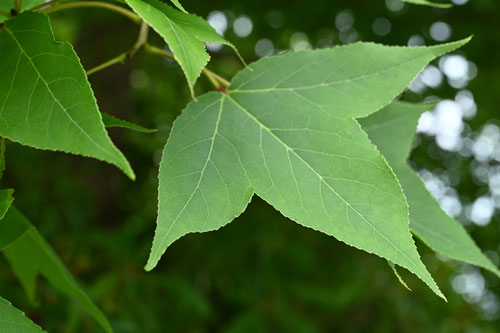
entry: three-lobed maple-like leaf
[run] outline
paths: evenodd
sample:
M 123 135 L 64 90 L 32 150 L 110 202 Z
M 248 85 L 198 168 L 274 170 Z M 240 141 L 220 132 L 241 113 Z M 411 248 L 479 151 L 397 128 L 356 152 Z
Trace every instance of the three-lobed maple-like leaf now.
M 385 258 L 413 272 L 429 285 L 438 295 L 443 296 L 421 261 L 409 232 L 407 204 L 399 183 L 384 159 L 362 130 L 354 118 L 366 116 L 389 104 L 431 60 L 468 42 L 466 40 L 430 47 L 391 47 L 370 43 L 358 43 L 328 49 L 295 53 L 261 59 L 235 76 L 227 93 L 208 93 L 189 105 L 174 123 L 160 166 L 159 183 L 159 206 L 157 228 L 150 257 L 146 266 L 147 271 L 154 268 L 167 247 L 182 235 L 218 229 L 242 213 L 255 192 L 283 214 L 298 223 L 333 236 L 350 245 Z
M 48 17 L 40 13 L 26 12 L 13 19 L 6 21 L 0 31 L 0 112 L 0 136 L 36 148 L 62 151 L 91 157 L 114 164 L 120 168 L 131 178 L 135 177 L 130 165 L 121 152 L 114 146 L 105 129 L 93 94 L 84 71 L 76 54 L 69 43 L 59 43 L 55 41 L 49 25 Z
M 1 297 L 0 298 L 0 332 L 5 333 L 41 333 L 46 332 L 37 325 L 25 316 L 23 312 L 14 307 L 11 303 Z
M 500 272 L 497 268 L 480 250 L 464 229 L 461 224 L 447 215 L 432 196 L 426 189 L 423 183 L 407 162 L 419 118 L 421 114 L 433 106 L 426 105 L 418 105 L 399 102 L 394 102 L 382 110 L 363 119 L 359 119 L 360 124 L 371 140 L 385 157 L 400 182 L 409 204 L 410 220 L 410 230 L 433 250 L 451 258 L 473 264 L 487 269 L 499 276 Z
M 118 127 L 127 129 L 139 132 L 148 133 L 152 133 L 157 132 L 157 129 L 150 129 L 134 123 L 120 119 L 106 113 L 101 113 L 103 122 L 105 126 L 106 127 L 110 128 L 111 127 Z
M 420 5 L 424 5 L 439 8 L 448 8 L 452 7 L 452 4 L 442 3 L 437 3 L 425 0 L 402 0 L 405 1 L 405 2 Z
M 31 301 L 35 300 L 35 293 L 36 279 L 39 274 L 43 275 L 50 283 L 63 292 L 77 299 L 82 307 L 104 328 L 106 332 L 112 332 L 111 326 L 104 315 L 95 305 L 81 288 L 64 265 L 57 255 L 50 246 L 31 223 L 23 216 L 14 205 L 8 211 L 0 223 L 0 251 L 2 251 L 10 263 L 16 276 L 19 278 Z
M 235 47 L 216 32 L 214 28 L 205 20 L 198 16 L 174 9 L 166 4 L 156 0 L 126 0 L 127 4 L 146 22 L 159 34 L 161 35 L 172 51 L 176 60 L 180 65 L 187 79 L 190 90 L 193 94 L 193 87 L 202 70 L 208 62 L 210 57 L 205 48 L 204 42 L 213 43 L 220 43 L 230 46 L 239 55 Z

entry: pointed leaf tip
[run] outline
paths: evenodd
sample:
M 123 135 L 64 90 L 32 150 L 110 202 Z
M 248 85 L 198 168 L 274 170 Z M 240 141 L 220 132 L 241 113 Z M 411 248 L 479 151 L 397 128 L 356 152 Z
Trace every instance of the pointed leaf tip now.
M 422 181 L 407 163 L 416 131 L 418 121 L 422 113 L 431 109 L 433 105 L 424 105 L 399 102 L 393 102 L 392 104 L 366 118 L 358 120 L 371 140 L 385 157 L 400 181 L 409 206 L 410 218 L 410 228 L 412 232 L 433 250 L 449 258 L 458 260 L 484 268 L 499 276 L 499 270 L 481 251 L 460 223 L 446 214 L 441 208 L 439 204 L 425 187 Z
M 94 95 L 79 59 L 69 42 L 60 43 L 55 41 L 47 16 L 39 13 L 27 12 L 6 21 L 0 32 L 0 39 L 2 59 L 0 63 L 0 89 L 7 93 L 0 95 L 0 103 L 2 107 L 2 125 L 0 129 L 0 136 L 33 148 L 60 151 L 90 157 L 113 164 L 121 169 L 131 180 L 135 177 L 130 165 L 122 153 L 118 150 L 109 137 L 103 125 Z M 58 70 L 53 70 L 56 63 Z
M 158 0 L 126 0 L 127 4 L 163 38 L 173 52 L 175 60 L 178 62 L 186 77 L 193 99 L 196 100 L 194 95 L 193 88 L 203 69 L 209 61 L 210 57 L 205 48 L 205 43 L 218 43 L 226 45 L 232 48 L 237 54 L 240 59 L 244 62 L 234 45 L 219 35 L 216 31 L 207 21 L 200 17 L 192 14 L 188 14 L 182 7 L 178 1 L 172 0 L 181 11 L 177 10 Z

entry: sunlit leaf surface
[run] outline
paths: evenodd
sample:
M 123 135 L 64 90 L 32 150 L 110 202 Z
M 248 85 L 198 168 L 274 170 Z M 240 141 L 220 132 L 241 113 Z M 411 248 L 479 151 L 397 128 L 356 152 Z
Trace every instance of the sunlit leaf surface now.
M 159 208 L 156 234 L 147 268 L 152 270 L 169 244 L 187 233 L 214 230 L 228 223 L 243 212 L 255 192 L 284 215 L 303 225 L 323 232 L 353 246 L 378 255 L 412 271 L 430 286 L 438 295 L 442 295 L 421 261 L 409 232 L 407 204 L 399 183 L 383 158 L 354 118 L 366 116 L 389 104 L 431 60 L 466 43 L 469 39 L 433 47 L 390 47 L 369 43 L 358 43 L 330 49 L 294 53 L 262 59 L 242 71 L 233 79 L 228 94 L 208 93 L 189 105 L 175 122 L 160 165 Z

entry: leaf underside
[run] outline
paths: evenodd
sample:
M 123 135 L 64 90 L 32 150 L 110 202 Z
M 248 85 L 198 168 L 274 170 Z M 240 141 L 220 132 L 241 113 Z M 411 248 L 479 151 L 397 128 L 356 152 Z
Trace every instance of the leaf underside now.
M 0 31 L 0 46 L 2 60 L 0 66 L 0 136 L 34 148 L 61 151 L 95 158 L 116 165 L 131 178 L 135 177 L 129 164 L 123 155 L 112 143 L 105 129 L 93 94 L 84 71 L 76 54 L 69 43 L 59 43 L 55 41 L 49 25 L 48 17 L 40 13 L 26 12 L 11 20 L 6 21 L 4 26 Z
M 433 250 L 451 258 L 479 266 L 489 270 L 500 277 L 500 273 L 497 268 L 480 250 L 464 229 L 460 223 L 447 215 L 428 191 L 422 181 L 407 163 L 407 161 L 420 115 L 433 106 L 426 105 L 417 105 L 399 102 L 394 102 L 380 111 L 359 121 L 363 129 L 368 135 L 370 139 L 380 150 L 393 170 L 400 182 L 409 205 L 411 231 L 420 238 Z
M 214 28 L 205 20 L 195 15 L 186 13 L 172 8 L 166 4 L 156 0 L 126 0 L 127 4 L 162 37 L 169 46 L 173 53 L 175 58 L 180 65 L 187 79 L 190 90 L 193 94 L 193 87 L 202 70 L 208 62 L 210 57 L 205 48 L 205 42 L 210 43 L 220 43 L 230 46 L 239 55 L 235 47 L 216 32 Z
M 160 165 L 159 184 L 159 209 L 156 233 L 146 270 L 154 268 L 167 247 L 184 234 L 219 229 L 243 212 L 254 192 L 286 216 L 303 225 L 333 236 L 350 245 L 385 258 L 415 273 L 439 295 L 444 297 L 420 260 L 408 227 L 408 211 L 406 201 L 398 182 L 388 165 L 354 118 L 366 116 L 390 103 L 433 58 L 464 45 L 468 40 L 432 47 L 390 47 L 369 43 L 358 43 L 330 49 L 294 53 L 262 59 L 240 72 L 232 81 L 228 94 L 208 93 L 189 105 L 175 122 Z
M 50 246 L 31 223 L 23 216 L 14 205 L 8 211 L 0 223 L 0 249 L 6 257 L 27 293 L 29 299 L 33 302 L 35 299 L 35 293 L 36 279 L 39 273 L 42 275 L 55 287 L 78 300 L 81 306 L 104 328 L 106 332 L 112 332 L 109 322 L 81 288 L 64 265 L 57 255 Z
M 0 332 L 5 333 L 40 333 L 45 332 L 37 325 L 25 316 L 23 312 L 12 306 L 11 303 L 1 297 L 0 298 Z

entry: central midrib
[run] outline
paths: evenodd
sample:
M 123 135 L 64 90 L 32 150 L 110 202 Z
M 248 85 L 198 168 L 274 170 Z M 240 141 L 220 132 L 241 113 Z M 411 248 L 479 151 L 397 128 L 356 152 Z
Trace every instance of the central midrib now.
M 60 102 L 51 89 L 49 85 L 33 62 L 31 57 L 27 53 L 15 36 L 11 30 L 5 26 L 4 28 L 9 34 L 16 44 L 20 50 L 22 54 L 26 57 L 41 80 L 42 80 L 50 94 L 55 101 L 67 116 L 72 123 L 99 149 L 104 152 L 110 157 L 114 160 L 115 156 L 109 151 L 105 149 L 101 146 L 85 131 L 83 129 L 71 116 L 64 106 Z
M 265 125 L 257 118 L 247 110 L 228 94 L 222 98 L 226 97 L 232 101 L 237 107 L 253 120 L 262 128 L 265 130 L 281 144 L 289 151 L 290 151 L 310 169 L 313 173 L 317 175 L 324 184 L 347 205 L 351 209 L 376 232 L 381 236 L 397 251 L 411 263 L 412 263 L 417 270 L 422 274 L 422 277 L 426 275 L 416 263 L 403 252 L 383 234 L 376 228 L 358 211 L 344 198 L 328 184 L 320 174 L 292 148 L 290 147 L 284 142 Z M 408 234 L 410 231 L 408 228 Z M 410 269 L 409 267 L 406 268 Z

